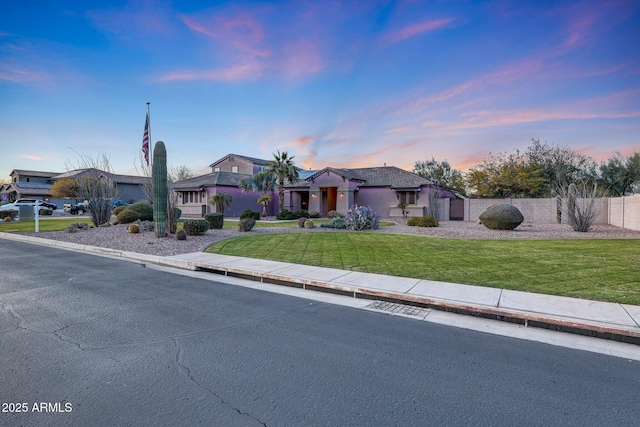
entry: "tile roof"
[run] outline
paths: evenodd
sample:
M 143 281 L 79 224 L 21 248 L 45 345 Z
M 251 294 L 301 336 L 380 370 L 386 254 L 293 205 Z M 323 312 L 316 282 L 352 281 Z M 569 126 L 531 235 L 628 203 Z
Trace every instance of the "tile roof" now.
M 14 173 L 20 175 L 38 177 L 51 177 L 61 174 L 58 172 L 34 171 L 28 170 L 24 170 L 14 169 L 10 174 L 10 176 L 14 174 Z
M 177 182 L 173 184 L 173 189 L 183 191 L 196 190 L 202 186 L 229 186 L 238 187 L 241 178 L 253 175 L 248 174 L 238 173 L 232 172 L 220 171 L 203 175 Z
M 251 157 L 247 156 L 230 153 L 230 154 L 227 155 L 221 158 L 210 165 L 208 166 L 212 167 L 216 164 L 227 158 L 231 156 L 237 157 L 242 159 L 247 160 L 255 164 L 267 166 L 270 161 L 268 160 Z
M 107 176 L 117 184 L 136 184 L 140 185 L 145 183 L 146 181 L 150 180 L 150 177 L 141 176 L 125 175 L 116 174 L 104 171 L 94 168 L 89 168 L 87 169 L 78 169 L 66 172 L 52 177 L 55 180 L 63 178 L 72 178 L 80 175 L 87 174 L 97 174 Z
M 327 167 L 323 169 L 314 171 L 305 171 L 306 173 L 301 175 L 299 181 L 285 186 L 290 187 L 307 187 L 310 181 L 326 172 L 332 172 L 352 181 L 360 181 L 359 187 L 388 187 L 396 189 L 405 188 L 416 188 L 427 185 L 437 185 L 432 181 L 411 172 L 392 166 L 384 166 L 382 167 L 358 168 L 337 168 Z

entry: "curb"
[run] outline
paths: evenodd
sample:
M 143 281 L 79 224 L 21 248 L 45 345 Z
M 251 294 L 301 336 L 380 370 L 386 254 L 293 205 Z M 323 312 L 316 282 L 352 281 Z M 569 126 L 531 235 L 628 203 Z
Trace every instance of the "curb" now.
M 325 281 L 295 278 L 288 276 L 254 271 L 154 255 L 143 254 L 40 238 L 0 232 L 0 238 L 80 252 L 141 263 L 149 263 L 195 271 L 201 271 L 265 283 L 294 287 L 306 290 L 325 292 L 363 299 L 383 301 L 502 321 L 533 327 L 558 331 L 631 344 L 640 345 L 640 330 L 633 330 L 620 326 L 606 326 L 601 324 L 559 316 L 547 315 L 485 305 L 462 303 L 457 301 L 410 295 L 405 293 L 388 291 L 377 291 L 372 289 L 333 284 Z

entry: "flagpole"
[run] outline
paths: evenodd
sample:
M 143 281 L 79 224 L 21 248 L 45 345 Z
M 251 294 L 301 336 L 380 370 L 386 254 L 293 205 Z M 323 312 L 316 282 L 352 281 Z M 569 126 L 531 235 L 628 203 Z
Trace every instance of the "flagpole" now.
M 148 130 L 149 142 L 149 156 L 150 156 L 149 160 L 151 167 L 153 163 L 153 146 L 151 136 L 151 129 L 150 108 L 150 102 L 147 102 L 149 122 Z

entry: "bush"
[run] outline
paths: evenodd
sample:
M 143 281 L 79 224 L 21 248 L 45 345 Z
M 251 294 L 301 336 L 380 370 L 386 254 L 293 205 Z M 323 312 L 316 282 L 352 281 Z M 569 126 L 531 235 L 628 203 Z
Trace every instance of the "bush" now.
M 117 215 L 117 219 L 118 223 L 123 224 L 128 224 L 140 219 L 140 217 L 139 213 L 133 210 L 127 209 L 126 209 L 122 211 Z
M 339 218 L 341 217 L 339 213 L 335 210 L 330 210 L 328 213 L 328 218 L 331 219 L 335 218 Z
M 153 221 L 153 208 L 148 204 L 144 202 L 138 202 L 128 206 L 126 210 L 131 210 L 138 213 L 140 220 L 145 221 Z
M 132 234 L 139 233 L 140 231 L 140 226 L 137 224 L 132 224 L 128 226 L 128 232 Z
M 260 213 L 247 209 L 241 214 L 240 219 L 250 219 L 259 220 L 260 218 Z
M 332 219 L 327 223 L 325 223 L 321 224 L 321 227 L 325 228 L 342 229 L 346 229 L 346 225 L 344 220 L 339 217 L 337 217 Z
M 130 206 L 119 206 L 113 209 L 113 214 L 117 216 L 118 215 L 123 211 L 127 209 Z
M 286 209 L 284 209 L 276 215 L 276 219 L 281 220 L 293 220 L 301 218 L 309 218 L 309 214 L 305 211 L 300 210 L 295 212 L 291 212 Z
M 438 227 L 438 222 L 436 218 L 432 216 L 417 217 L 413 216 L 407 220 L 407 226 L 430 227 Z
M 213 229 L 221 229 L 223 228 L 224 220 L 224 215 L 221 213 L 208 213 L 210 214 L 205 214 L 204 219 L 208 221 L 210 224 L 210 228 Z
M 251 231 L 255 224 L 256 220 L 252 218 L 244 218 L 239 221 L 239 231 L 244 232 L 246 232 Z
M 298 225 L 300 228 L 304 228 L 305 222 L 308 219 L 304 218 L 299 218 L 298 221 Z
M 193 219 L 191 220 L 185 220 L 183 224 L 183 229 L 187 234 L 192 236 L 199 235 L 203 235 L 210 227 L 210 222 L 204 219 Z
M 313 211 L 309 212 L 309 218 L 320 218 L 320 213 L 316 211 Z
M 380 216 L 369 207 L 355 205 L 349 209 L 345 221 L 347 228 L 357 231 L 368 229 L 377 229 L 379 225 Z
M 3 220 L 5 222 L 10 222 L 12 221 L 12 217 L 10 216 L 5 216 Z
M 314 220 L 308 219 L 304 221 L 304 228 L 307 229 L 312 229 L 316 227 L 313 221 Z
M 307 211 L 299 210 L 293 213 L 293 215 L 297 218 L 309 218 L 310 216 L 310 215 Z M 319 218 L 319 214 L 318 212 L 318 216 Z

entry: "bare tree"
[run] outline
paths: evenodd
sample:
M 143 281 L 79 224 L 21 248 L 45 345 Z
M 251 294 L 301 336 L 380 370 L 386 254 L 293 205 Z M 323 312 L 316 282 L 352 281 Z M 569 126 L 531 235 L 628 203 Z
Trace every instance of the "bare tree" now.
M 573 183 L 566 185 L 557 185 L 555 191 L 563 201 L 562 206 L 563 213 L 566 215 L 567 221 L 574 231 L 581 232 L 587 232 L 591 227 L 602 211 L 604 207 L 604 200 L 605 192 L 598 188 L 597 183 L 587 180 L 580 180 L 577 184 Z
M 110 220 L 112 212 L 110 200 L 117 196 L 117 189 L 113 179 L 113 173 L 109 157 L 103 152 L 96 160 L 89 155 L 79 154 L 80 159 L 76 168 L 66 167 L 70 171 L 74 169 L 73 179 L 77 187 L 77 193 L 79 198 L 85 200 L 88 212 L 94 225 L 99 226 L 108 223 Z

